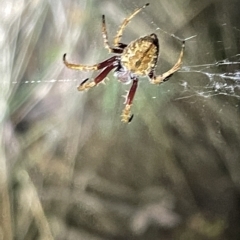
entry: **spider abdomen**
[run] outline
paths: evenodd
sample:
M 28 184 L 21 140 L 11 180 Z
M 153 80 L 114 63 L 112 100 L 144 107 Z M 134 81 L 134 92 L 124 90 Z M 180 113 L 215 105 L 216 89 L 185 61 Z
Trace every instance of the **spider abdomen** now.
M 131 72 L 136 75 L 141 76 L 147 75 L 153 70 L 156 65 L 159 49 L 159 45 L 157 36 L 155 34 L 151 34 L 131 42 L 124 50 L 121 56 L 121 64 Z

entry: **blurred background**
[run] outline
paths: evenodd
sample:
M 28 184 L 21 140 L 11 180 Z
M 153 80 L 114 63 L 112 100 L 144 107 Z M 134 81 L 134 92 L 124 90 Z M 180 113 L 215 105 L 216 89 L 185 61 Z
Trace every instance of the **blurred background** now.
M 96 76 L 97 72 L 81 72 L 68 69 L 62 63 L 62 55 L 67 52 L 67 60 L 75 63 L 94 64 L 111 57 L 103 45 L 101 30 L 101 15 L 105 13 L 110 44 L 122 20 L 147 1 L 75 0 L 1 0 L 0 5 L 0 43 L 1 49 L 0 72 L 1 76 L 0 99 L 0 239 L 14 239 L 18 240 L 43 239 L 73 240 L 78 239 L 96 240 L 115 239 L 153 240 L 186 239 L 202 240 L 229 239 L 240 239 L 240 120 L 240 26 L 239 17 L 240 1 L 204 0 L 160 1 L 148 0 L 149 5 L 131 21 L 124 32 L 122 42 L 127 43 L 146 34 L 156 33 L 159 37 L 161 54 L 156 71 L 160 75 L 175 64 L 181 49 L 181 43 L 170 34 L 183 38 L 198 35 L 187 42 L 182 69 L 171 77 L 169 81 L 159 86 L 151 85 L 147 79 L 141 79 L 132 110 L 135 116 L 130 125 L 119 121 L 124 101 L 122 97 L 131 86 L 120 84 L 110 72 L 105 85 L 101 84 L 87 92 L 78 92 L 76 88 L 83 79 Z

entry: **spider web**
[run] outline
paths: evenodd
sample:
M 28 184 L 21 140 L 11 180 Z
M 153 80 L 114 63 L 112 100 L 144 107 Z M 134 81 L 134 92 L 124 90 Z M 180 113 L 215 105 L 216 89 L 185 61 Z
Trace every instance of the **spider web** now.
M 218 95 L 222 95 L 229 96 L 240 99 L 240 69 L 239 71 L 240 63 L 240 54 L 237 54 L 231 57 L 221 60 L 215 63 L 209 64 L 196 65 L 188 66 L 184 66 L 180 72 L 187 73 L 198 73 L 202 75 L 207 77 L 209 81 L 205 86 L 192 85 L 186 81 L 183 81 L 180 85 L 183 87 L 184 97 L 180 97 L 177 99 L 190 98 L 196 96 L 207 98 L 213 97 Z M 224 71 L 227 66 L 228 67 L 233 70 L 230 71 Z

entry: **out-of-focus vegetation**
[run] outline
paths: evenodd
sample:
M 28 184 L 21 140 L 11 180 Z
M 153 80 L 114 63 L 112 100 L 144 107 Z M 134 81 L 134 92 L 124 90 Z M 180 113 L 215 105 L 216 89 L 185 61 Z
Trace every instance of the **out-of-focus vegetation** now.
M 240 182 L 240 139 L 239 88 L 235 80 L 215 79 L 214 73 L 236 74 L 240 67 L 238 63 L 209 67 L 195 71 L 186 66 L 211 64 L 235 55 L 235 62 L 239 61 L 239 44 L 240 34 L 239 11 L 240 4 L 238 0 L 227 1 L 215 0 L 156 1 L 150 0 L 150 6 L 134 18 L 124 33 L 123 42 L 127 43 L 143 35 L 156 32 L 160 38 L 161 52 L 159 63 L 156 70 L 159 74 L 169 69 L 177 59 L 181 46 L 177 40 L 169 36 L 173 33 L 182 38 L 197 35 L 194 39 L 186 42 L 183 70 L 177 73 L 167 82 L 159 86 L 151 86 L 146 79 L 141 80 L 132 109 L 135 115 L 131 124 L 127 125 L 119 122 L 124 99 L 120 96 L 130 87 L 121 84 L 110 74 L 105 84 L 84 93 L 77 92 L 76 86 L 87 77 L 96 76 L 91 72 L 79 72 L 68 69 L 62 64 L 62 55 L 66 53 L 70 62 L 94 64 L 109 57 L 101 36 L 101 15 L 105 13 L 110 43 L 119 25 L 135 8 L 144 5 L 145 1 L 76 0 L 45 0 L 25 1 L 3 0 L 0 4 L 0 44 L 1 48 L 0 127 L 1 136 L 0 157 L 0 239 L 59 239 L 84 239 L 93 240 L 108 239 L 165 240 L 170 239 L 219 240 L 240 238 L 240 200 L 239 196 Z M 229 94 L 222 94 L 216 89 L 215 96 L 207 98 L 200 94 L 196 94 L 195 87 L 201 91 L 213 91 L 211 81 L 218 81 L 223 86 L 234 87 Z M 184 86 L 190 86 L 186 92 Z

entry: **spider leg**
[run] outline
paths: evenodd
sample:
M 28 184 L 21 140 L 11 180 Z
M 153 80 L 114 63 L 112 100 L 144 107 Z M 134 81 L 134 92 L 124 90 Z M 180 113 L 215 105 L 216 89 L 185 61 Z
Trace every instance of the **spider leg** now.
M 105 17 L 106 16 L 102 15 L 102 34 L 104 42 L 104 46 L 107 50 L 108 48 L 109 53 L 117 53 L 119 54 L 123 52 L 123 47 L 124 49 L 127 45 L 126 44 L 122 44 L 117 47 L 119 48 L 114 48 L 110 46 L 108 39 L 108 33 L 107 35 L 106 24 Z
M 185 45 L 185 41 L 183 41 L 182 44 L 182 48 L 178 59 L 176 63 L 171 69 L 164 73 L 158 76 L 154 76 L 153 72 L 152 71 L 149 75 L 151 84 L 152 83 L 153 84 L 159 84 L 168 80 L 171 75 L 172 75 L 181 68 L 183 56 Z
M 129 17 L 124 19 L 123 23 L 120 25 L 119 30 L 118 30 L 114 39 L 114 45 L 115 47 L 119 47 L 120 46 L 118 45 L 122 43 L 119 43 L 121 38 L 123 33 L 123 31 L 126 26 L 134 16 L 147 6 L 150 4 L 148 3 L 145 4 L 145 5 L 140 8 L 137 8 Z
M 112 69 L 116 67 L 113 63 L 111 64 L 103 69 L 103 70 L 93 81 L 89 82 L 88 83 L 88 78 L 83 81 L 78 87 L 77 89 L 80 91 L 87 90 L 90 88 L 94 87 L 95 86 L 99 83 L 103 81 L 104 79 Z
M 138 84 L 138 80 L 139 79 L 135 78 L 134 77 L 132 85 L 129 92 L 128 93 L 125 104 L 125 107 L 122 112 L 121 119 L 122 117 L 121 121 L 127 123 L 131 122 L 132 118 L 133 118 L 133 114 L 131 114 L 131 111 L 130 111 L 135 94 L 137 89 Z
M 117 59 L 117 56 L 114 56 L 100 63 L 93 65 L 74 64 L 70 63 L 66 60 L 66 52 L 63 56 L 63 62 L 68 68 L 78 70 L 85 71 L 96 70 L 103 69 L 105 67 L 109 66 L 109 65 L 114 63 Z

